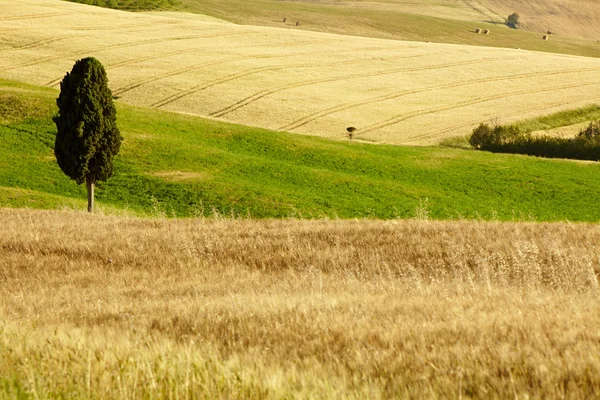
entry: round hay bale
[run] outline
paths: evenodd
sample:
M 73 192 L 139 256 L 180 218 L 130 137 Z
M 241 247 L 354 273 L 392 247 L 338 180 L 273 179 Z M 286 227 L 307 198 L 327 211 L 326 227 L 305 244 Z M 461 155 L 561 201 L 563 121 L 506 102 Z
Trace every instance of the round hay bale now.
M 287 20 L 288 19 L 284 17 L 283 20 L 283 22 L 286 22 Z
M 302 25 L 301 21 L 297 21 L 296 24 L 296 26 L 301 26 Z
M 543 38 L 543 40 L 548 40 L 549 36 L 548 35 L 544 35 Z
M 486 29 L 482 32 L 486 35 L 487 35 L 491 32 L 487 29 Z
M 475 31 L 475 33 L 480 34 L 481 33 L 481 29 L 480 28 L 476 28 Z
M 549 29 L 547 32 L 548 35 L 551 35 L 552 33 L 551 29 L 550 31 Z

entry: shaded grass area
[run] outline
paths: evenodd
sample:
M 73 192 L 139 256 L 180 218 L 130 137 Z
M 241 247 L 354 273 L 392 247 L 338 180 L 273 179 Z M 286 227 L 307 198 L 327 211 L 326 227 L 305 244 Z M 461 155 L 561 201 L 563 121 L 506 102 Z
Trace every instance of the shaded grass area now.
M 98 185 L 96 195 L 101 206 L 129 210 L 135 213 L 185 217 L 215 214 L 268 218 L 272 217 L 409 218 L 413 217 L 444 219 L 475 218 L 510 220 L 517 219 L 593 221 L 600 219 L 596 193 L 600 191 L 600 165 L 492 154 L 451 148 L 378 146 L 344 142 L 333 142 L 313 137 L 293 135 L 118 104 L 118 122 L 125 139 L 116 163 L 116 174 L 110 181 Z M 34 99 L 8 122 L 0 124 L 0 206 L 53 208 L 85 199 L 85 188 L 69 180 L 59 169 L 53 155 L 54 128 L 49 111 L 42 119 L 38 115 L 39 110 L 51 110 L 57 92 L 23 85 L 17 87 L 2 83 L 2 98 L 29 96 Z
M 180 0 L 66 0 L 72 2 L 109 8 L 133 11 L 144 11 L 155 10 L 168 9 L 176 5 L 180 4 Z
M 413 13 L 397 11 L 392 8 L 378 9 L 378 3 L 369 4 L 363 2 L 337 3 L 313 1 L 248 0 L 182 0 L 179 8 L 185 11 L 204 14 L 239 24 L 275 26 L 351 35 L 403 40 L 511 48 L 594 57 L 600 57 L 600 43 L 591 40 L 554 36 L 548 41 L 542 40 L 542 34 L 513 29 L 501 24 L 495 25 L 487 21 L 465 21 L 424 15 L 420 15 L 419 7 L 426 7 L 428 4 L 415 4 Z M 475 28 L 491 29 L 490 35 L 474 34 Z M 298 28 L 294 25 L 297 20 L 302 21 L 302 27 Z M 283 17 L 288 17 L 288 23 L 283 23 Z

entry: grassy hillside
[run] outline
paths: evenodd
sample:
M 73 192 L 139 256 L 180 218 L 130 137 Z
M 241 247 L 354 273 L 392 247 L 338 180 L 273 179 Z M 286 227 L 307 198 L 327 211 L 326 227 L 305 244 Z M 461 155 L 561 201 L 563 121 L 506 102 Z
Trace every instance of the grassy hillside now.
M 600 165 L 563 161 L 553 161 L 445 148 L 419 148 L 369 145 L 352 142 L 332 142 L 313 137 L 299 136 L 127 106 L 118 104 L 119 123 L 125 139 L 116 167 L 117 173 L 110 181 L 99 185 L 97 195 L 101 206 L 153 215 L 188 216 L 213 213 L 259 217 L 289 217 L 464 218 L 596 221 L 600 218 L 600 209 L 595 206 L 600 188 Z M 2 81 L 1 95 L 2 109 L 20 110 L 19 114 L 3 114 L 0 129 L 0 200 L 3 206 L 49 208 L 78 206 L 85 199 L 84 188 L 68 180 L 57 167 L 53 154 L 54 127 L 51 121 L 55 91 Z
M 600 59 L 496 48 L 389 40 L 325 34 L 297 29 L 280 29 L 212 22 L 174 13 L 152 15 L 132 13 L 51 0 L 37 0 L 35 4 L 14 3 L 0 4 L 0 13 L 12 13 L 0 34 L 0 77 L 55 88 L 76 59 L 92 55 L 102 61 L 107 68 L 114 94 L 122 101 L 134 105 L 212 117 L 240 124 L 344 140 L 347 126 L 357 127 L 356 138 L 372 142 L 394 144 L 436 144 L 443 138 L 467 134 L 472 125 L 497 116 L 509 122 L 571 108 L 597 103 L 600 96 Z M 494 40 L 495 35 L 469 34 L 482 40 Z M 40 30 L 36 23 L 41 18 L 46 29 Z

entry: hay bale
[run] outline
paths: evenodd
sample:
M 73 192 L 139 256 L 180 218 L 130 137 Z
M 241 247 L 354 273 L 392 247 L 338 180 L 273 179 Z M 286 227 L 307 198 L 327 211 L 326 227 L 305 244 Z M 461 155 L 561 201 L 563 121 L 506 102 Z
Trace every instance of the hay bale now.
M 544 35 L 543 38 L 543 40 L 548 40 L 549 38 L 549 36 L 548 35 Z
M 296 26 L 301 26 L 302 25 L 301 21 L 297 21 L 296 24 Z
M 483 32 L 483 34 L 487 35 L 491 32 L 487 29 L 485 29 Z
M 284 17 L 283 20 L 284 24 L 287 20 L 287 18 Z
M 550 31 L 549 29 L 547 32 L 548 35 L 551 35 L 552 33 L 551 29 Z
M 481 33 L 481 29 L 480 28 L 476 28 L 475 31 L 475 33 L 480 34 Z

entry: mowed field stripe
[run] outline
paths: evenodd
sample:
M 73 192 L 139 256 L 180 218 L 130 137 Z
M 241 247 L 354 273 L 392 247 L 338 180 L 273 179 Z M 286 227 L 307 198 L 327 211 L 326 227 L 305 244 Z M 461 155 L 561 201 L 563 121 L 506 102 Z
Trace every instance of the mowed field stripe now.
M 478 64 L 484 61 L 498 60 L 500 58 L 492 57 L 490 58 L 482 58 L 452 63 L 446 63 L 428 66 L 410 67 L 397 68 L 383 71 L 354 74 L 325 78 L 316 79 L 284 85 L 276 88 L 264 90 L 247 97 L 231 105 L 214 112 L 208 115 L 215 117 L 221 117 L 226 115 L 250 104 L 265 97 L 281 91 L 300 87 L 318 84 L 352 79 L 374 77 L 414 71 L 441 69 L 467 65 Z M 508 58 L 501 58 L 505 60 Z
M 299 119 L 277 129 L 284 131 L 292 131 L 320 118 L 326 117 L 331 114 L 366 105 L 395 99 L 410 95 L 423 93 L 440 90 L 462 87 L 474 84 L 498 82 L 510 80 L 559 75 L 595 71 L 600 71 L 600 68 L 585 68 L 576 70 L 570 69 L 566 70 L 506 75 L 502 75 L 494 77 L 476 79 L 476 80 L 471 79 L 464 81 L 451 83 L 444 85 L 438 85 L 417 89 L 406 90 L 369 99 L 355 102 L 351 102 L 341 105 L 332 107 Z
M 63 36 L 58 36 L 41 40 L 37 40 L 29 43 L 12 47 L 8 47 L 0 49 L 0 52 L 4 51 L 19 50 L 24 50 L 42 46 L 72 38 L 72 35 L 61 35 Z
M 240 55 L 226 59 L 218 60 L 196 64 L 173 71 L 167 72 L 163 74 L 156 75 L 143 79 L 137 81 L 114 90 L 115 95 L 121 95 L 132 90 L 148 84 L 157 81 L 207 67 L 226 63 L 236 61 L 242 61 L 252 59 L 259 59 L 280 58 L 285 56 L 277 54 L 275 55 L 256 55 L 252 56 L 246 55 Z M 312 41 L 308 43 L 300 43 L 297 45 L 315 44 Z M 157 56 L 156 57 L 152 57 L 149 59 L 164 58 L 163 56 Z M 178 53 L 177 55 L 185 54 L 189 54 L 189 52 Z M 208 50 L 206 48 L 197 51 Z M 214 51 L 214 47 L 208 49 Z M 218 51 L 219 54 L 222 54 L 222 51 Z M 257 47 L 253 45 L 247 47 Z M 310 52 L 309 54 L 314 54 L 314 52 Z
M 72 53 L 64 55 L 49 57 L 26 63 L 0 68 L 0 71 L 6 71 L 38 65 L 49 62 L 58 60 L 76 58 L 81 56 L 85 56 L 89 54 L 102 52 L 122 48 L 140 46 L 150 44 L 156 44 L 181 40 L 190 40 L 212 38 L 226 36 L 230 36 L 238 34 L 247 34 L 247 32 L 230 32 L 228 33 L 213 35 L 205 35 L 187 36 L 170 38 L 156 39 L 151 39 L 140 41 L 116 44 L 97 48 L 79 51 L 75 54 Z
M 493 96 L 484 96 L 443 107 L 435 107 L 424 110 L 415 111 L 394 117 L 382 122 L 370 125 L 365 127 L 360 130 L 360 135 L 382 129 L 421 116 L 435 113 L 448 111 L 466 107 L 473 105 L 495 101 L 509 97 L 518 96 L 534 93 L 537 94 L 554 91 L 570 89 L 598 85 L 597 81 L 583 83 L 577 83 L 546 88 L 533 92 L 530 90 L 523 90 L 512 92 L 507 92 Z M 396 141 L 392 142 L 387 141 L 384 143 L 393 144 L 397 143 Z
M 198 85 L 186 90 L 163 99 L 151 105 L 151 107 L 160 108 L 186 97 L 211 87 L 244 77 L 264 72 L 273 71 L 279 71 L 287 69 L 306 68 L 312 68 L 325 66 L 344 65 L 360 63 L 377 60 L 383 60 L 388 61 L 401 58 L 404 59 L 423 57 L 431 55 L 433 53 L 425 53 L 411 56 L 399 55 L 387 57 L 380 57 L 368 59 L 363 58 L 357 59 L 338 61 L 326 63 L 312 63 L 298 64 L 298 63 L 283 65 L 256 68 L 231 75 Z M 320 51 L 335 54 L 352 53 L 356 53 L 354 49 L 350 50 L 332 52 L 331 50 L 326 50 Z M 294 55 L 313 55 L 319 53 L 319 51 L 311 51 L 313 52 L 299 53 Z M 278 55 L 274 55 L 267 58 L 280 58 L 285 56 Z
M 33 14 L 19 15 L 0 17 L 0 21 L 23 21 L 36 19 L 51 18 L 61 16 L 66 16 L 70 13 L 62 12 L 55 13 Z

